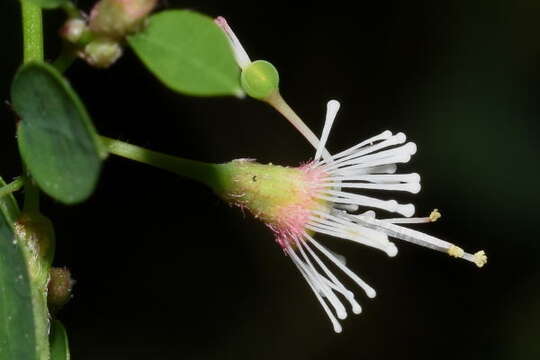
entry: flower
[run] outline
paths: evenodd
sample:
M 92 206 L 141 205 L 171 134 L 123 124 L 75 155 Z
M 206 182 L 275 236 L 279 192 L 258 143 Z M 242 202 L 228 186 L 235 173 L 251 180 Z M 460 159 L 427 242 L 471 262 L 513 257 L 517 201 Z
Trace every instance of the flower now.
M 355 192 L 362 189 L 418 193 L 420 189 L 420 177 L 417 173 L 395 174 L 398 163 L 408 163 L 417 148 L 413 142 L 406 142 L 406 134 L 385 131 L 337 154 L 322 157 L 331 128 L 340 106 L 339 101 L 328 101 L 326 119 L 321 138 L 313 160 L 297 168 L 258 164 L 251 160 L 236 160 L 227 165 L 231 171 L 229 182 L 224 182 L 218 192 L 230 203 L 246 209 L 262 220 L 275 234 L 277 243 L 292 261 L 306 281 L 323 308 L 337 333 L 343 330 L 338 320 L 347 318 L 347 311 L 341 299 L 349 303 L 353 313 L 358 314 L 362 310 L 353 292 L 344 285 L 325 263 L 324 257 L 349 277 L 371 298 L 375 297 L 376 291 L 350 269 L 342 258 L 329 250 L 314 237 L 318 233 L 348 240 L 384 251 L 390 257 L 396 256 L 398 249 L 389 237 L 406 241 L 446 253 L 453 257 L 465 259 L 481 267 L 488 261 L 484 252 L 468 253 L 451 243 L 398 224 L 434 222 L 441 214 L 435 209 L 428 218 L 413 218 L 415 207 L 411 204 L 401 204 L 394 200 L 382 200 Z M 376 218 L 373 208 L 400 214 L 404 217 L 384 219 Z M 361 213 L 360 208 L 369 209 Z

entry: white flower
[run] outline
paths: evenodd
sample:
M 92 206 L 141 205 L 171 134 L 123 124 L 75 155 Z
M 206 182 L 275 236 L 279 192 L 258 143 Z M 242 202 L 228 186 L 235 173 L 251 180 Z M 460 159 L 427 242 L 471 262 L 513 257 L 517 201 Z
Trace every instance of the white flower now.
M 416 151 L 416 145 L 412 142 L 406 142 L 406 134 L 386 131 L 332 156 L 325 147 L 331 128 L 340 106 L 336 100 L 328 102 L 325 125 L 320 140 L 313 133 L 287 104 L 277 89 L 271 95 L 261 98 L 282 113 L 316 149 L 314 160 L 298 168 L 288 168 L 272 165 L 261 165 L 249 160 L 238 160 L 230 163 L 234 174 L 232 182 L 219 191 L 228 202 L 247 209 L 274 231 L 278 243 L 294 263 L 313 291 L 332 323 L 335 331 L 339 333 L 342 329 L 338 319 L 345 319 L 348 313 L 341 299 L 349 303 L 353 313 L 361 313 L 361 307 L 356 300 L 353 292 L 345 287 L 325 264 L 320 255 L 326 258 L 361 287 L 369 298 L 374 298 L 377 292 L 346 266 L 344 258 L 331 252 L 313 238 L 318 233 L 349 240 L 381 250 L 391 257 L 396 256 L 398 249 L 389 237 L 403 240 L 446 253 L 452 256 L 470 261 L 481 267 L 488 261 L 484 251 L 471 254 L 448 242 L 396 224 L 435 222 L 441 214 L 435 209 L 429 217 L 413 218 L 415 207 L 411 204 L 401 204 L 394 200 L 382 200 L 357 193 L 362 190 L 403 191 L 417 194 L 420 190 L 420 177 L 417 173 L 395 174 L 398 164 L 408 162 Z M 223 30 L 229 40 L 239 66 L 245 74 L 256 62 L 252 62 L 238 39 L 223 17 L 218 17 L 215 21 Z M 372 209 L 378 209 L 403 215 L 399 218 L 377 219 Z M 264 83 L 260 78 L 253 83 Z
M 278 243 L 306 280 L 338 333 L 342 330 L 339 320 L 347 318 L 347 311 L 342 299 L 347 301 L 353 313 L 361 313 L 361 308 L 354 295 L 325 264 L 323 258 L 327 259 L 354 281 L 371 298 L 375 297 L 376 291 L 347 267 L 342 257 L 333 253 L 315 239 L 315 234 L 319 233 L 351 241 L 381 250 L 391 257 L 396 256 L 398 249 L 389 237 L 399 239 L 446 253 L 452 256 L 470 261 L 481 267 L 486 263 L 487 257 L 483 251 L 471 254 L 448 242 L 396 224 L 433 222 L 441 215 L 436 209 L 428 218 L 413 218 L 415 207 L 411 204 L 401 204 L 394 200 L 382 200 L 357 193 L 363 189 L 389 191 L 401 191 L 416 193 L 420 192 L 420 177 L 417 173 L 395 174 L 398 164 L 408 162 L 416 151 L 416 144 L 406 141 L 406 134 L 385 131 L 342 152 L 322 158 L 330 130 L 339 108 L 339 103 L 333 100 L 328 103 L 326 120 L 321 138 L 313 161 L 298 168 L 289 168 L 273 165 L 262 165 L 249 160 L 232 161 L 238 175 L 233 176 L 231 189 L 225 197 L 229 202 L 248 209 L 274 231 Z M 405 217 L 383 219 L 377 219 L 372 208 L 400 214 Z

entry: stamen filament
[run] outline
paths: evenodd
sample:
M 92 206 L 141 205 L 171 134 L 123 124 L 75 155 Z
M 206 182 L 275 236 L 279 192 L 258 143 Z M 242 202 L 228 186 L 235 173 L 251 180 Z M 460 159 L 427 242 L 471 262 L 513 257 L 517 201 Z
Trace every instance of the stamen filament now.
M 392 136 L 392 132 L 388 130 L 386 130 L 380 134 L 363 141 L 356 145 L 339 153 L 332 156 L 332 161 L 334 161 L 353 152 L 357 149 L 361 148 L 369 144 L 373 144 L 373 143 L 378 141 L 387 139 Z
M 326 256 L 337 266 L 354 281 L 363 289 L 368 297 L 373 298 L 376 296 L 376 291 L 361 279 L 353 272 L 346 266 L 339 261 L 329 252 L 317 242 L 308 234 L 304 231 L 304 236 L 322 253 Z
M 295 241 L 297 249 L 299 250 L 304 260 L 298 259 L 301 263 L 307 263 L 307 270 L 312 274 L 311 275 L 325 296 L 329 301 L 334 308 L 338 318 L 343 320 L 347 317 L 347 313 L 343 305 L 324 280 L 328 280 L 318 272 L 315 268 L 310 260 L 305 253 L 298 239 L 295 236 Z M 296 253 L 293 250 L 294 254 L 293 256 L 297 257 Z
M 318 291 L 312 283 L 310 278 L 305 272 L 305 271 L 297 262 L 294 258 L 290 256 L 291 252 L 295 251 L 289 248 L 286 252 L 293 261 L 293 262 L 306 281 L 313 292 L 326 313 L 331 322 L 336 333 L 342 333 L 342 328 L 340 324 L 334 315 L 331 311 L 326 303 L 322 298 Z
M 318 161 L 321 157 L 322 153 L 325 149 L 325 146 L 332 126 L 338 111 L 340 107 L 340 103 L 335 100 L 330 100 L 327 104 L 326 120 L 325 121 L 323 130 L 320 141 L 317 147 L 315 156 L 314 161 Z
M 393 237 L 435 250 L 448 253 L 451 256 L 465 259 L 474 263 L 479 267 L 483 266 L 487 262 L 487 258 L 483 252 L 483 250 L 473 255 L 465 252 L 460 248 L 453 244 L 430 235 L 425 234 L 418 231 L 392 224 L 383 220 L 379 220 L 374 218 L 368 218 L 361 215 L 356 216 L 348 215 L 359 223 L 365 226 L 385 233 L 392 237 Z
M 336 165 L 342 166 L 348 163 L 357 158 L 366 157 L 370 154 L 376 152 L 374 155 L 380 154 L 384 154 L 386 152 L 378 152 L 379 150 L 392 146 L 399 144 L 404 143 L 406 139 L 406 137 L 403 133 L 399 133 L 381 142 L 376 144 L 357 151 L 347 156 L 340 158 L 333 163 Z M 399 147 L 395 149 L 400 149 Z
M 355 299 L 354 294 L 345 287 L 333 274 L 311 248 L 307 242 L 303 241 L 302 240 L 302 244 L 323 270 L 333 283 L 337 286 L 337 290 L 341 292 L 346 298 L 350 303 L 354 314 L 360 314 L 362 310 L 361 306 Z

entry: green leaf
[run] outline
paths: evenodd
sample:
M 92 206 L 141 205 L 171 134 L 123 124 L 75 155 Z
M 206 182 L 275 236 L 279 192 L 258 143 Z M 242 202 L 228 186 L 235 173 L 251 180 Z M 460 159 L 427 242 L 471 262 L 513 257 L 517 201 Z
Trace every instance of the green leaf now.
M 100 142 L 92 123 L 82 103 L 75 92 L 58 71 L 51 66 L 43 63 L 29 63 L 21 68 L 16 75 L 11 88 L 12 105 L 20 118 L 17 133 L 20 152 L 32 176 L 43 191 L 54 198 L 67 204 L 81 202 L 91 195 L 97 182 L 103 159 L 106 153 Z
M 31 2 L 43 8 L 52 9 L 52 8 L 56 8 L 68 2 L 68 0 L 25 0 Z
M 69 360 L 70 358 L 69 345 L 67 333 L 64 327 L 61 322 L 57 320 L 53 320 L 51 329 L 50 340 L 50 360 Z
M 34 298 L 35 292 L 28 271 L 24 246 L 17 238 L 13 229 L 14 220 L 18 217 L 19 210 L 14 198 L 11 194 L 0 197 L 0 360 L 22 359 L 27 360 L 48 360 L 47 316 L 39 299 Z M 5 186 L 4 182 L 0 177 L 0 186 Z
M 204 96 L 227 95 L 237 95 L 242 94 L 240 83 L 240 70 L 236 62 L 230 45 L 225 35 L 213 21 L 210 17 L 197 13 L 189 11 L 172 10 L 159 13 L 150 17 L 148 28 L 128 38 L 129 43 L 137 55 L 151 72 L 166 85 L 176 91 L 189 95 Z

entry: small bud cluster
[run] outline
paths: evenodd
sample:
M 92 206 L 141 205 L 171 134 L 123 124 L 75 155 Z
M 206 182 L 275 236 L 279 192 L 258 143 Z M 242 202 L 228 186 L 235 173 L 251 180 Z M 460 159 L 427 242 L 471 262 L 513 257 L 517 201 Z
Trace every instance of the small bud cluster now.
M 77 48 L 77 55 L 92 66 L 99 68 L 107 68 L 116 62 L 123 54 L 122 43 L 125 37 L 142 29 L 150 12 L 155 8 L 158 0 L 100 0 L 93 8 L 88 19 L 81 16 L 68 19 L 60 31 L 60 35 L 68 42 Z

